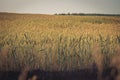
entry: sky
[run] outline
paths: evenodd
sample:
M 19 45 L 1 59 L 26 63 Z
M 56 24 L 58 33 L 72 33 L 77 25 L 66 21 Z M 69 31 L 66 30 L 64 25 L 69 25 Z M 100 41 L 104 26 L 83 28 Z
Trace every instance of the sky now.
M 92 13 L 109 14 L 120 14 L 120 0 L 0 0 L 0 12 L 4 12 L 21 13 L 34 13 L 47 14 L 64 13 L 69 13 L 67 12 L 74 13 Z

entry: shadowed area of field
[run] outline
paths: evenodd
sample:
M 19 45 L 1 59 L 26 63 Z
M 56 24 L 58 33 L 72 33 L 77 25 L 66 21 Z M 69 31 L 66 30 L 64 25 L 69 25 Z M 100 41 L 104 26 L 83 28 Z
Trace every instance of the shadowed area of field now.
M 5 71 L 0 71 L 0 80 L 17 80 L 20 73 L 21 72 L 16 72 L 12 71 L 6 72 L 7 71 L 3 72 Z
M 85 69 L 70 71 L 48 71 L 38 70 L 34 70 L 28 71 L 26 74 L 24 71 L 22 78 L 19 78 L 21 73 L 22 72 L 18 72 L 10 71 L 8 72 L 0 71 L 0 80 L 22 80 L 20 79 L 25 80 L 99 80 L 103 79 L 101 80 L 116 80 L 116 78 L 118 74 L 118 72 L 116 68 L 106 68 L 106 70 L 105 68 L 103 72 L 102 70 L 102 74 L 101 79 L 99 79 L 98 78 L 98 74 L 99 74 L 97 69 Z
M 37 80 L 96 80 L 97 78 L 97 74 L 95 70 L 94 72 L 88 69 L 81 69 L 83 70 L 69 71 L 61 71 L 63 72 L 53 71 L 54 72 L 47 71 L 37 70 L 29 71 L 27 75 L 27 79 L 25 80 L 28 80 L 34 76 L 37 76 Z M 20 75 L 20 72 L 15 72 L 11 71 L 13 72 L 9 71 L 11 72 L 0 72 L 0 80 L 18 80 L 18 76 Z

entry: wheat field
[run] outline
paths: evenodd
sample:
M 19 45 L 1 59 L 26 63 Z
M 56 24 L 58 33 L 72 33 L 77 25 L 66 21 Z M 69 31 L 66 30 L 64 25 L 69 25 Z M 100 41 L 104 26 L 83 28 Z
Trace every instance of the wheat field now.
M 118 55 L 119 57 L 120 51 L 120 16 L 71 16 L 53 15 L 31 14 L 9 14 L 1 13 L 0 16 L 0 72 L 1 70 L 8 71 L 17 71 L 21 70 L 25 67 L 29 65 L 30 69 L 40 69 L 48 71 L 55 71 L 74 70 L 86 68 L 90 67 L 95 63 L 99 66 L 106 66 L 104 67 L 110 66 L 112 61 L 113 61 L 114 64 L 114 56 Z

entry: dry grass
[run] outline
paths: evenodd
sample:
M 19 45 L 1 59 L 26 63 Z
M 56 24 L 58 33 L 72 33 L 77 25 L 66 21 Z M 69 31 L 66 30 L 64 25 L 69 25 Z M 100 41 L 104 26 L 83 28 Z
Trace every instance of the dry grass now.
M 104 56 L 101 51 L 99 44 L 96 43 L 95 45 L 94 43 L 92 56 L 93 58 L 95 63 L 98 70 L 97 75 L 98 73 L 98 80 L 102 80 L 101 77 L 102 79 L 102 74 L 104 67 L 103 63 L 104 65 Z
M 18 78 L 18 80 L 27 80 L 28 73 L 30 70 L 30 68 L 26 66 L 24 69 L 25 70 L 22 70 Z M 33 79 L 30 80 L 37 80 L 33 78 Z
M 40 69 L 52 71 L 55 70 L 55 71 L 72 70 L 77 69 L 88 68 L 95 61 L 99 69 L 100 72 L 101 70 L 103 65 L 101 64 L 104 64 L 104 66 L 109 66 L 113 55 L 116 55 L 119 51 L 117 53 L 116 50 L 116 46 L 120 45 L 120 17 L 115 17 L 99 16 L 63 16 L 41 15 L 32 15 L 4 14 L 0 14 L 0 70 L 13 70 L 22 70 L 26 65 L 30 65 L 30 69 Z M 100 46 L 99 49 L 96 45 L 93 49 L 92 46 L 96 43 Z M 114 57 L 112 61 L 111 65 L 112 64 L 116 65 Z M 104 60 L 103 58 L 104 55 Z M 115 57 L 116 58 L 119 56 Z
M 116 49 L 116 55 L 113 56 L 111 62 L 111 64 L 109 65 L 114 66 L 120 71 L 120 46 L 117 46 Z

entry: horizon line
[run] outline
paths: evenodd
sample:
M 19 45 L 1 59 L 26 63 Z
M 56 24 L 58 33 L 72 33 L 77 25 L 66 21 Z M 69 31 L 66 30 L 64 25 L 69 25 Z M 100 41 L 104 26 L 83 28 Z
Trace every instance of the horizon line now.
M 54 13 L 39 13 L 35 12 L 37 13 L 33 12 L 0 12 L 0 13 L 4 13 L 8 14 L 6 13 L 11 14 L 35 14 L 48 15 L 63 15 L 61 14 L 70 15 L 68 14 L 72 15 L 76 14 L 77 15 L 119 15 L 120 17 L 120 14 L 114 13 L 88 13 L 78 12 L 80 13 L 76 12 L 77 13 L 73 12 L 68 12 Z

